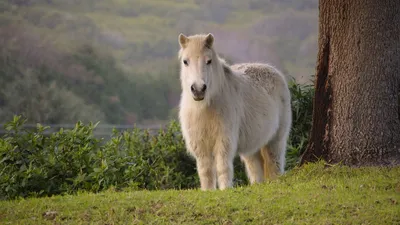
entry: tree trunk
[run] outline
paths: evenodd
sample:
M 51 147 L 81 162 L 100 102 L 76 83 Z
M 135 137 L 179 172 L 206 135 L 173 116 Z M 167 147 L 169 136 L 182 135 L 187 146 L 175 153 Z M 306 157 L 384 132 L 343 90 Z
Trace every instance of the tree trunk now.
M 314 161 L 320 158 L 332 163 L 340 163 L 356 166 L 367 165 L 391 165 L 400 164 L 400 108 L 399 104 L 400 78 L 400 1 L 388 0 L 319 0 L 319 49 L 317 62 L 313 118 L 313 124 L 309 144 L 302 158 L 302 163 Z

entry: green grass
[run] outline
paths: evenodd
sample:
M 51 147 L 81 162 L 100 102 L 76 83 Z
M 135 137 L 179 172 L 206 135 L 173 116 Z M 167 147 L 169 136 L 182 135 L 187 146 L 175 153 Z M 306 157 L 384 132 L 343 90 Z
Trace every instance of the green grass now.
M 322 163 L 307 165 L 300 169 L 296 168 L 277 180 L 259 185 L 234 188 L 226 191 L 217 191 L 205 192 L 197 190 L 143 191 L 109 191 L 96 194 L 90 193 L 83 193 L 75 195 L 25 199 L 0 202 L 0 224 L 7 224 L 400 224 L 400 167 L 390 168 L 354 168 L 334 166 L 330 167 Z

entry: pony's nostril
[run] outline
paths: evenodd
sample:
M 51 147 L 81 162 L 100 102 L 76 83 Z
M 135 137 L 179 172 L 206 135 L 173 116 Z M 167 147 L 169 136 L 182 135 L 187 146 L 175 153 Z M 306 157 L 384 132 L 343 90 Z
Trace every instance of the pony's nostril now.
M 204 94 L 204 93 L 207 88 L 207 87 L 204 83 L 201 87 L 201 89 L 196 88 L 195 84 L 191 85 L 191 92 L 194 94 L 198 94 L 196 95 L 200 94 Z
M 202 92 L 206 92 L 205 91 L 207 88 L 208 87 L 204 84 L 201 90 Z

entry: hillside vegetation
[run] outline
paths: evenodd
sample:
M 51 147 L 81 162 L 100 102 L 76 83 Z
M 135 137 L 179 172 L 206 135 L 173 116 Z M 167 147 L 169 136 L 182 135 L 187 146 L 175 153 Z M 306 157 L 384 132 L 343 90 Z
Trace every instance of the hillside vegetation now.
M 269 61 L 277 64 L 293 76 L 308 75 L 313 72 L 314 67 L 316 44 L 317 18 L 317 0 L 287 1 L 269 0 L 265 1 L 255 0 L 248 1 L 210 0 L 203 1 L 159 0 L 142 1 L 138 0 L 94 0 L 80 1 L 58 0 L 8 0 L 13 4 L 7 8 L 5 17 L 20 21 L 30 25 L 43 35 L 48 35 L 48 40 L 56 42 L 67 50 L 78 41 L 87 40 L 103 48 L 110 50 L 117 59 L 129 71 L 141 69 L 152 72 L 156 69 L 161 70 L 175 59 L 178 46 L 177 37 L 180 32 L 191 34 L 201 32 L 211 32 L 215 34 L 218 42 L 218 49 L 234 61 L 253 60 Z
M 316 164 L 310 164 L 300 169 L 295 169 L 277 180 L 259 185 L 240 187 L 224 191 L 206 191 L 193 190 L 179 191 L 175 190 L 163 191 L 116 191 L 111 190 L 97 194 L 89 193 L 81 193 L 77 195 L 70 195 L 9 201 L 0 201 L 0 220 L 5 224 L 155 224 L 378 224 L 400 224 L 400 184 L 398 178 L 400 174 L 400 168 L 352 168 L 336 166 L 332 167 L 321 162 Z
M 176 117 L 176 108 L 179 98 L 178 64 L 177 59 L 178 43 L 177 38 L 179 33 L 191 34 L 203 32 L 212 32 L 216 37 L 217 50 L 231 62 L 260 61 L 272 63 L 288 75 L 296 78 L 298 82 L 307 82 L 314 69 L 316 53 L 317 9 L 318 0 L 286 1 L 270 0 L 265 1 L 255 0 L 248 1 L 210 0 L 203 1 L 159 0 L 140 1 L 136 0 L 1 0 L 0 5 L 0 41 L 2 48 L 0 55 L 0 81 L 4 87 L 0 92 L 0 114 L 1 122 L 9 121 L 14 114 L 25 114 L 31 122 L 52 123 L 73 123 L 78 120 L 106 123 L 128 124 L 139 123 L 158 123 Z

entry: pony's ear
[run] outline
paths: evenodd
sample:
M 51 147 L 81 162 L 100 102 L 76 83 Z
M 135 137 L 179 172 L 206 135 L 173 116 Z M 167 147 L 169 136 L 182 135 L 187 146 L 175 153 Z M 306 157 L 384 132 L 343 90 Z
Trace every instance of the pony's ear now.
M 212 48 L 214 41 L 214 36 L 210 33 L 206 36 L 205 41 L 205 46 L 208 48 Z
M 181 48 L 185 48 L 186 47 L 189 40 L 190 39 L 183 34 L 181 32 L 179 35 L 179 43 Z

